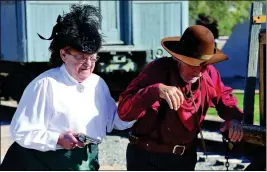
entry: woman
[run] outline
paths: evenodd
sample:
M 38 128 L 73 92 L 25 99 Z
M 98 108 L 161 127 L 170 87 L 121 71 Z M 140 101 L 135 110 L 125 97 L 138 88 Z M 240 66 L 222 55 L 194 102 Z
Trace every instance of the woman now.
M 69 12 L 62 17 L 58 16 L 57 23 L 53 29 L 51 37 L 47 40 L 52 40 L 49 48 L 51 52 L 50 62 L 56 67 L 41 74 L 28 85 L 24 92 L 10 126 L 11 137 L 16 141 L 10 147 L 2 164 L 2 170 L 99 170 L 98 155 L 98 148 L 97 143 L 93 143 L 85 144 L 78 139 L 77 135 L 81 133 L 97 141 L 102 141 L 107 132 L 110 132 L 113 128 L 121 130 L 131 127 L 131 123 L 123 122 L 118 118 L 116 104 L 111 96 L 108 88 L 104 80 L 92 72 L 98 59 L 97 53 L 101 47 L 102 41 L 102 35 L 98 32 L 101 21 L 101 16 L 98 9 L 89 5 L 72 5 Z

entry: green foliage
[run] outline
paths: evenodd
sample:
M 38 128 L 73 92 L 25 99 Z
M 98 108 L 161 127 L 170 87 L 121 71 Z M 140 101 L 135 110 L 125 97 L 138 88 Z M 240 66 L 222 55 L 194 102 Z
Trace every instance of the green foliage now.
M 255 99 L 254 104 L 254 124 L 257 124 L 257 126 L 260 122 L 260 111 L 259 111 L 260 109 L 259 94 L 255 94 L 254 101 Z M 242 93 L 236 93 L 234 94 L 237 99 L 238 103 L 238 107 L 243 110 L 243 104 L 244 94 Z M 217 112 L 215 108 L 210 108 L 207 113 L 207 115 L 217 116 L 218 118 Z
M 196 19 L 198 18 L 198 14 L 199 14 L 203 13 L 210 16 L 213 20 L 217 20 L 218 23 L 219 35 L 223 35 L 226 36 L 231 34 L 233 27 L 238 23 L 242 23 L 245 19 L 249 19 L 250 12 L 249 10 L 253 1 L 232 1 L 218 0 L 216 1 L 189 1 L 189 12 L 191 23 L 191 24 L 195 24 Z

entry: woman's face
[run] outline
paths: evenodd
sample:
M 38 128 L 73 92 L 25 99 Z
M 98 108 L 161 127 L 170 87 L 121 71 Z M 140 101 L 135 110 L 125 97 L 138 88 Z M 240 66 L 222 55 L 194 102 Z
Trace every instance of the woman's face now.
M 60 50 L 60 54 L 62 59 L 65 64 L 67 70 L 70 75 L 79 82 L 82 82 L 90 76 L 93 71 L 94 70 L 96 61 L 98 60 L 96 52 L 95 54 L 89 54 L 77 51 L 75 49 L 69 48 L 65 48 Z

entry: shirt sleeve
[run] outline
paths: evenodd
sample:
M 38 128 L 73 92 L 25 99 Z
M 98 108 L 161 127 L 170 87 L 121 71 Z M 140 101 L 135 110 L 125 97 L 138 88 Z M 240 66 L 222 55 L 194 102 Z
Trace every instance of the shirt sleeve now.
M 222 119 L 226 120 L 230 120 L 235 119 L 241 121 L 243 120 L 243 111 L 239 108 L 237 107 L 237 103 L 238 103 L 236 98 L 233 94 L 233 89 L 224 85 L 221 79 L 219 72 L 213 67 L 211 67 L 211 69 L 210 73 L 213 83 L 215 83 L 215 87 L 217 95 L 217 97 L 212 100 L 212 102 L 214 105 L 216 109 L 218 114 Z
M 133 80 L 126 90 L 120 95 L 118 109 L 118 114 L 121 119 L 125 121 L 129 121 L 136 120 L 142 117 L 145 113 L 147 109 L 155 103 L 155 102 L 160 100 L 159 94 L 159 90 L 160 78 L 163 74 L 162 73 L 167 70 L 161 70 L 161 66 L 159 65 L 154 61 L 150 62 L 145 68 L 138 76 L 138 77 Z
M 121 120 L 118 116 L 117 110 L 117 106 L 115 100 L 112 98 L 108 87 L 104 80 L 101 79 L 102 83 L 103 83 L 103 87 L 107 103 L 107 132 L 111 132 L 114 129 L 120 130 L 124 130 L 130 128 L 135 122 L 136 121 L 126 122 Z
M 30 83 L 24 91 L 24 92 L 11 122 L 10 129 L 11 135 L 14 140 L 23 147 L 37 150 L 44 151 L 55 150 L 60 133 L 49 131 L 47 128 L 52 115 L 50 110 L 51 106 L 50 105 L 51 101 L 48 99 L 52 96 L 49 96 L 51 93 L 48 87 L 48 80 L 44 78 L 40 80 L 35 80 Z

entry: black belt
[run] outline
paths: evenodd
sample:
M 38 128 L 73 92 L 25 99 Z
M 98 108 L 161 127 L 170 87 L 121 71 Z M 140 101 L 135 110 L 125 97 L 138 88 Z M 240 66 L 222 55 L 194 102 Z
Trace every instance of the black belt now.
M 163 153 L 172 153 L 176 155 L 182 155 L 190 148 L 192 144 L 181 145 L 177 144 L 176 145 L 172 144 L 160 144 L 154 141 L 142 138 L 137 137 L 133 135 L 129 135 L 129 140 L 131 144 L 134 144 L 139 147 L 152 152 Z

